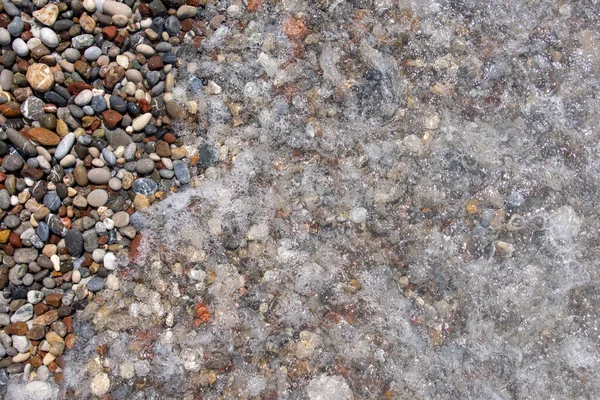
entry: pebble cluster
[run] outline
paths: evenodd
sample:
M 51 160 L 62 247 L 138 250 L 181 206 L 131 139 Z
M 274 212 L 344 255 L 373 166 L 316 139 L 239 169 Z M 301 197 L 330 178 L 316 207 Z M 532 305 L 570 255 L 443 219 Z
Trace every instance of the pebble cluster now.
M 45 0 L 0 2 L 0 42 L 2 46 L 0 73 L 0 161 L 0 244 L 3 253 L 0 275 L 0 382 L 6 382 L 7 374 L 24 374 L 45 382 L 52 374 L 57 382 L 62 381 L 63 352 L 74 345 L 77 333 L 73 329 L 73 313 L 104 288 L 116 289 L 119 284 L 115 271 L 120 261 L 135 255 L 140 236 L 132 221 L 132 214 L 148 207 L 167 192 L 190 182 L 189 159 L 180 139 L 171 132 L 170 124 L 194 110 L 194 103 L 185 108 L 172 100 L 178 58 L 173 51 L 189 29 L 189 19 L 197 14 L 197 5 L 180 5 L 168 8 L 159 0 L 149 3 L 79 0 L 56 3 Z

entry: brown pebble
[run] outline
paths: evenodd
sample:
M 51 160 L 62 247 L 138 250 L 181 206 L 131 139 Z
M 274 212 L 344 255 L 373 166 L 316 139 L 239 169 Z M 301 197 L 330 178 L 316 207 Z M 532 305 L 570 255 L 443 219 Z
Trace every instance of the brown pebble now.
M 9 239 L 10 244 L 15 248 L 21 248 L 22 246 L 21 240 L 19 236 L 15 233 L 14 232 L 10 234 Z
M 27 338 L 31 340 L 40 340 L 44 338 L 46 332 L 44 326 L 34 325 L 29 331 L 27 334 Z
M 9 334 L 10 335 L 16 335 L 21 336 L 25 335 L 29 331 L 27 323 L 23 322 L 15 322 L 17 323 L 12 323 L 5 327 L 5 333 Z
M 45 296 L 45 300 L 47 304 L 51 306 L 56 308 L 60 307 L 62 299 L 62 294 L 58 293 L 50 293 Z
M 37 315 L 41 315 L 48 311 L 49 309 L 48 305 L 47 305 L 44 303 L 39 303 L 35 305 L 34 306 L 34 313 Z
M 33 366 L 32 367 L 36 368 L 40 367 L 43 363 L 42 358 L 41 358 L 38 356 L 34 356 L 29 359 L 29 363 Z

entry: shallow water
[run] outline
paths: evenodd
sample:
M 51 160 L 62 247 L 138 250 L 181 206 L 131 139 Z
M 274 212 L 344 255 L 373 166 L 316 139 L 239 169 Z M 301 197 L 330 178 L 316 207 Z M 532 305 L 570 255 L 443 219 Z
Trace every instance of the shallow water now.
M 198 119 L 180 126 L 191 150 L 213 149 L 219 161 L 196 174 L 189 188 L 172 195 L 139 216 L 138 227 L 144 227 L 144 242 L 138 262 L 123 266 L 121 290 L 102 294 L 105 304 L 93 303 L 78 315 L 82 341 L 66 358 L 64 392 L 84 399 L 97 345 L 108 343 L 108 355 L 96 363 L 110 368 L 112 398 L 229 398 L 334 399 L 388 398 L 498 399 L 599 398 L 600 392 L 598 237 L 598 140 L 600 68 L 599 4 L 593 1 L 494 1 L 291 1 L 266 3 L 243 18 L 248 24 L 222 25 L 204 40 L 201 52 L 183 47 L 178 54 L 185 59 L 177 84 L 177 99 L 198 101 Z M 195 323 L 193 306 L 205 302 L 211 316 L 207 323 Z M 227 9 L 231 1 L 206 6 L 206 20 Z M 221 90 L 198 91 L 198 78 L 213 81 Z M 132 363 L 136 376 L 131 378 L 122 371 Z

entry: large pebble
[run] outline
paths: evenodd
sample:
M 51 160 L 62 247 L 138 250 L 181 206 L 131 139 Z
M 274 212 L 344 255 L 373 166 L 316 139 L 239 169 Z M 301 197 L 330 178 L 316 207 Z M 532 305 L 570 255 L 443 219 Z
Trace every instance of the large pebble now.
M 18 309 L 15 312 L 11 317 L 11 321 L 12 323 L 21 322 L 25 322 L 29 320 L 33 317 L 33 305 L 28 303 L 22 306 Z
M 70 151 L 75 141 L 75 132 L 69 132 L 60 142 L 57 147 L 55 153 L 55 158 L 60 160 L 66 156 Z
M 191 178 L 190 173 L 190 172 L 187 166 L 183 161 L 179 160 L 174 160 L 173 163 L 174 171 L 175 175 L 180 182 L 181 184 L 185 184 L 189 183 Z
M 154 171 L 155 165 L 154 161 L 148 158 L 139 159 L 136 165 L 136 172 L 140 175 L 148 175 Z
M 52 26 L 56 22 L 59 12 L 58 4 L 52 3 L 47 5 L 43 8 L 32 13 L 33 17 L 38 21 L 43 24 L 47 26 Z
M 117 15 L 122 15 L 130 19 L 133 13 L 131 8 L 125 4 L 115 1 L 109 0 L 105 0 L 107 1 L 102 2 L 102 7 L 98 10 L 103 14 L 112 16 Z
M 75 97 L 74 101 L 76 105 L 81 107 L 86 105 L 89 104 L 92 99 L 93 95 L 92 91 L 88 89 L 86 89 L 82 91 Z
M 40 39 L 44 45 L 49 46 L 47 47 L 53 48 L 57 47 L 59 44 L 59 39 L 55 32 L 52 29 L 45 27 L 40 30 Z
M 101 189 L 96 189 L 89 193 L 87 197 L 88 204 L 92 206 L 93 207 L 99 207 L 103 206 L 107 203 L 108 199 L 108 194 L 105 190 Z
M 144 129 L 149 123 L 152 117 L 152 113 L 146 113 L 136 118 L 132 121 L 132 125 L 131 125 L 135 132 L 136 131 L 140 131 Z
M 141 194 L 145 196 L 149 196 L 154 194 L 158 189 L 157 183 L 148 178 L 139 178 L 133 182 L 132 186 L 132 190 L 137 194 Z
M 25 42 L 20 38 L 16 38 L 12 43 L 12 48 L 15 53 L 20 57 L 26 57 L 29 53 L 29 48 Z
M 176 14 L 177 18 L 182 19 L 190 18 L 195 16 L 196 15 L 198 10 L 197 7 L 186 5 L 181 5 L 177 10 Z
M 103 168 L 93 168 L 87 173 L 87 177 L 90 182 L 100 185 L 107 184 L 111 178 L 111 173 L 109 169 Z
M 92 46 L 92 47 L 87 48 L 84 53 L 84 57 L 89 61 L 96 61 L 102 54 L 102 50 L 96 46 Z
M 106 269 L 111 271 L 116 269 L 117 267 L 117 260 L 115 254 L 111 252 L 107 252 L 103 259 L 104 266 Z

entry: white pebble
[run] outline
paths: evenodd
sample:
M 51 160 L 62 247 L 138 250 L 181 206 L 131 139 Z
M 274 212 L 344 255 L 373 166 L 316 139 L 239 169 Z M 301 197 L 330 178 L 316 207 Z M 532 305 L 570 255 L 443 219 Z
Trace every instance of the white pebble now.
M 104 257 L 103 264 L 104 262 L 104 267 L 108 270 L 115 270 L 117 266 L 116 256 L 111 252 L 108 252 Z

